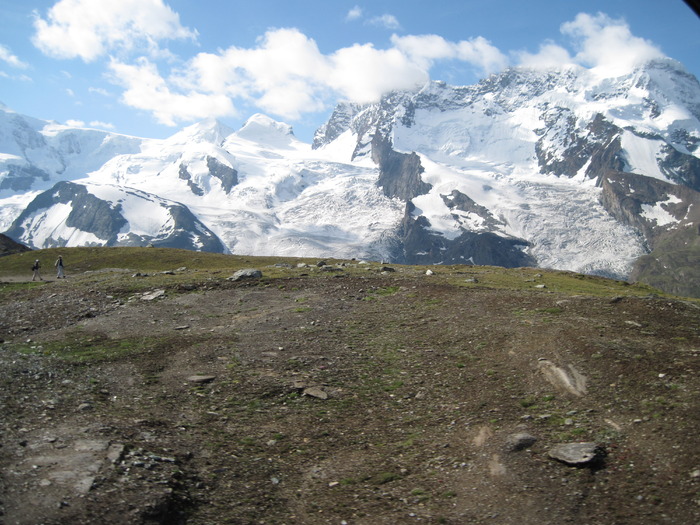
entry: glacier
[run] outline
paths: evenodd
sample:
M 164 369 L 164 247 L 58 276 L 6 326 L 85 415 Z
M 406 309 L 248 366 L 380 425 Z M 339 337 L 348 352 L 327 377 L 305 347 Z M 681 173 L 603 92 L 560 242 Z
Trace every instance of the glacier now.
M 511 69 L 470 86 L 451 86 L 435 80 L 416 91 L 390 93 L 374 104 L 340 103 L 309 145 L 295 138 L 291 126 L 258 113 L 236 131 L 212 119 L 186 127 L 167 139 L 149 139 L 60 125 L 0 109 L 0 229 L 32 247 L 92 245 L 136 245 L 150 243 L 239 254 L 373 259 L 388 261 L 419 260 L 429 263 L 491 264 L 494 259 L 625 279 L 638 259 L 652 250 L 657 239 L 677 229 L 695 226 L 700 184 L 700 85 L 674 60 L 655 60 L 622 77 L 608 78 L 576 65 L 556 70 Z M 109 226 L 75 210 L 78 201 L 114 216 Z M 506 250 L 505 258 L 489 258 L 493 250 Z

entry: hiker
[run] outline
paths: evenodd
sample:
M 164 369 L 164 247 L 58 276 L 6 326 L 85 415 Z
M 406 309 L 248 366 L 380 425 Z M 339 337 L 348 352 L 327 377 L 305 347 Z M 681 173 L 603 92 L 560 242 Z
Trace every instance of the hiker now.
M 57 261 L 56 259 L 55 265 L 57 272 L 57 279 L 64 278 L 65 278 L 64 271 L 64 267 L 62 257 L 63 256 L 59 255 Z
M 38 278 L 39 280 L 43 281 L 43 279 L 40 274 L 40 262 L 37 258 L 34 263 L 32 267 L 33 274 L 32 281 L 34 281 Z

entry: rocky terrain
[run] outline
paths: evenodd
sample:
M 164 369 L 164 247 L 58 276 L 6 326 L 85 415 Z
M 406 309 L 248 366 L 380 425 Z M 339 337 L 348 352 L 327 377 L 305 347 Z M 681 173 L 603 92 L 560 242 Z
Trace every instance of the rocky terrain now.
M 414 267 L 352 261 L 269 260 L 153 249 L 136 258 L 113 249 L 63 249 L 68 279 L 31 284 L 21 258 L 39 256 L 48 263 L 58 253 L 49 250 L 0 258 L 0 396 L 3 416 L 0 437 L 0 521 L 7 524 L 144 523 L 326 524 L 497 523 L 690 524 L 700 522 L 700 378 L 700 306 L 697 301 L 662 295 L 647 287 L 566 272 L 469 266 Z M 262 278 L 231 278 L 240 268 L 257 268 Z

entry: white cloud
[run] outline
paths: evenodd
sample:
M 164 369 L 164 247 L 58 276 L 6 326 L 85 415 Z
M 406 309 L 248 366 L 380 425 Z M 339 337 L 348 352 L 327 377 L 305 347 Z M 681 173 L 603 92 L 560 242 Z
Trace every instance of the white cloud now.
M 551 41 L 543 43 L 537 53 L 520 52 L 516 53 L 520 65 L 531 67 L 558 67 L 573 63 L 590 68 L 605 76 L 625 74 L 646 61 L 664 56 L 663 52 L 651 42 L 633 35 L 626 21 L 613 19 L 602 13 L 595 15 L 581 13 L 572 21 L 561 24 L 561 33 L 568 38 L 576 54 L 572 56 L 566 48 Z
M 233 47 L 214 53 L 199 53 L 182 67 L 162 76 L 155 64 L 142 57 L 135 65 L 113 59 L 110 68 L 113 80 L 125 88 L 122 99 L 125 104 L 152 112 L 161 123 L 174 125 L 178 122 L 214 116 L 235 115 L 235 104 L 252 104 L 264 112 L 289 120 L 299 119 L 303 114 L 324 110 L 339 98 L 360 103 L 374 102 L 389 91 L 420 87 L 430 79 L 429 72 L 435 61 L 446 59 L 464 61 L 487 73 L 504 68 L 507 62 L 503 54 L 483 38 L 451 43 L 436 35 L 392 37 L 392 47 L 380 50 L 371 44 L 357 44 L 340 49 L 331 54 L 322 54 L 315 41 L 296 29 L 271 29 L 251 48 Z
M 326 80 L 329 86 L 345 98 L 357 102 L 364 103 L 378 100 L 382 94 L 392 90 L 414 88 L 423 84 L 429 80 L 428 71 L 409 59 L 406 55 L 396 48 L 385 50 L 377 50 L 371 44 L 359 45 L 340 49 L 331 58 L 332 67 L 330 75 Z
M 98 128 L 102 129 L 113 130 L 116 128 L 113 124 L 95 120 L 90 122 L 89 125 L 92 127 Z
M 651 59 L 664 57 L 660 49 L 650 42 L 632 34 L 628 25 L 623 20 L 615 20 L 602 13 L 593 16 L 582 12 L 572 21 L 562 25 L 561 30 L 563 34 L 572 38 L 578 51 L 575 58 L 580 64 L 602 69 L 608 73 L 617 73 L 622 74 Z
M 338 98 L 361 103 L 373 102 L 389 91 L 419 87 L 429 80 L 431 69 L 440 61 L 452 61 L 469 65 L 481 74 L 497 73 L 509 65 L 507 56 L 482 36 L 454 42 L 437 35 L 392 35 L 390 48 L 380 50 L 372 44 L 356 44 L 325 54 L 320 51 L 315 41 L 295 28 L 270 29 L 251 47 L 232 47 L 214 52 L 201 53 L 162 74 L 155 62 L 143 56 L 133 63 L 113 58 L 109 65 L 112 81 L 124 88 L 121 99 L 124 104 L 152 113 L 159 122 L 169 125 L 210 117 L 235 116 L 237 105 L 248 105 L 285 120 L 296 120 L 306 113 L 318 112 L 337 102 Z M 514 53 L 520 64 L 531 67 L 548 67 L 574 63 L 610 70 L 662 55 L 658 49 L 646 41 L 633 36 L 625 23 L 602 15 L 581 15 L 561 27 L 562 34 L 573 42 L 577 53 L 572 54 L 564 47 L 553 42 L 544 42 L 535 54 L 524 52 Z M 359 9 L 354 16 L 363 16 Z
M 356 5 L 351 9 L 348 12 L 346 16 L 346 21 L 352 21 L 357 20 L 361 18 L 363 14 L 363 12 L 362 8 Z
M 152 52 L 158 52 L 157 41 L 168 39 L 196 39 L 196 32 L 181 25 L 177 14 L 160 0 L 122 0 L 111 2 L 88 0 L 61 0 L 48 11 L 47 20 L 35 13 L 35 34 L 32 41 L 43 53 L 56 58 L 80 58 L 87 62 L 113 51 L 128 51 L 143 45 Z
M 573 59 L 567 50 L 560 46 L 552 42 L 546 42 L 540 46 L 538 53 L 533 54 L 523 51 L 515 53 L 519 60 L 520 66 L 542 69 L 558 67 L 573 63 Z
M 383 27 L 391 30 L 395 30 L 401 28 L 400 24 L 395 16 L 390 14 L 385 14 L 380 16 L 374 17 L 367 21 L 368 24 Z
M 122 63 L 112 59 L 109 66 L 113 81 L 126 88 L 121 97 L 122 102 L 129 106 L 151 112 L 160 123 L 174 127 L 178 121 L 190 121 L 210 117 L 220 117 L 234 115 L 235 110 L 230 99 L 226 94 L 218 93 L 204 93 L 192 91 L 181 93 L 172 91 L 166 80 L 161 77 L 156 66 L 143 57 L 135 65 Z
M 22 69 L 27 69 L 29 66 L 12 53 L 10 49 L 5 46 L 0 44 L 0 61 L 4 62 L 10 66 L 15 68 Z
M 491 73 L 499 71 L 506 67 L 508 62 L 505 56 L 487 40 L 482 37 L 478 37 L 468 41 L 450 42 L 437 35 L 412 35 L 400 37 L 395 35 L 391 38 L 393 45 L 408 56 L 418 65 L 426 70 L 430 69 L 435 61 L 442 60 L 455 59 L 469 63 L 478 68 L 481 73 Z
M 66 125 L 72 127 L 83 128 L 88 127 L 112 130 L 116 127 L 113 124 L 95 120 L 90 122 L 88 125 L 84 120 L 75 119 L 70 119 L 66 121 Z

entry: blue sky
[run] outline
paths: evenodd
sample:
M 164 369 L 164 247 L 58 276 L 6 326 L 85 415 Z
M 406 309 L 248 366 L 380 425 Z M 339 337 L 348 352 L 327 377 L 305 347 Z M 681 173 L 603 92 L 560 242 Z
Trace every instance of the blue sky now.
M 215 116 L 236 130 L 252 113 L 261 112 L 292 125 L 298 137 L 309 142 L 315 129 L 326 120 L 339 100 L 371 101 L 387 90 L 413 87 L 432 79 L 460 85 L 471 84 L 506 67 L 521 65 L 540 67 L 571 63 L 623 73 L 644 59 L 667 56 L 681 61 L 691 73 L 700 78 L 700 20 L 682 0 L 432 0 L 349 0 L 256 0 L 248 2 L 217 0 L 0 0 L 0 101 L 14 111 L 34 117 L 146 137 L 163 138 L 196 121 Z

